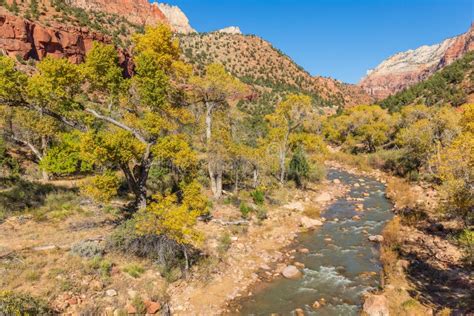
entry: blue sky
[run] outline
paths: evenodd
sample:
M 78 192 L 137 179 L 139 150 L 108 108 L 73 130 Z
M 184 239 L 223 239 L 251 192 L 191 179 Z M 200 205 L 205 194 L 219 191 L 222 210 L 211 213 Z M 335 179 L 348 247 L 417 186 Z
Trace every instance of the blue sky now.
M 392 54 L 425 45 L 438 43 L 444 39 L 466 32 L 474 18 L 473 0 L 292 0 L 161 0 L 166 3 L 177 5 L 185 12 L 194 28 L 201 32 L 206 32 L 232 25 L 239 26 L 245 34 L 255 34 L 267 40 L 290 56 L 313 75 L 329 76 L 350 83 L 356 83 L 370 69 Z

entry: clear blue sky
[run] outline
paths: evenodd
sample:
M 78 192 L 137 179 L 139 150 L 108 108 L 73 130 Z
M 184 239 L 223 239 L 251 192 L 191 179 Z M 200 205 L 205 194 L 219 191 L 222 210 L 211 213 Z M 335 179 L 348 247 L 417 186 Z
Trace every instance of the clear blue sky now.
M 288 55 L 312 74 L 332 77 L 350 83 L 356 83 L 370 69 L 392 54 L 428 44 L 436 44 L 444 39 L 466 32 L 474 18 L 473 0 L 309 0 L 160 0 L 180 7 L 189 18 L 192 26 L 200 32 L 206 32 L 232 25 L 239 26 L 245 34 L 255 34 L 269 41 Z

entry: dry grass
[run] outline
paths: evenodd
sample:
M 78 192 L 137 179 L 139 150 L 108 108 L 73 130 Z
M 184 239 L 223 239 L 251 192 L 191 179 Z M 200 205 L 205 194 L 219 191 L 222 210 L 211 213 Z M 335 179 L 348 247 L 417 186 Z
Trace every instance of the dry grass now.
M 408 207 L 412 208 L 416 206 L 417 196 L 410 185 L 406 180 L 398 178 L 392 177 L 387 182 L 387 186 L 386 193 L 387 191 L 387 196 L 395 202 L 398 208 Z

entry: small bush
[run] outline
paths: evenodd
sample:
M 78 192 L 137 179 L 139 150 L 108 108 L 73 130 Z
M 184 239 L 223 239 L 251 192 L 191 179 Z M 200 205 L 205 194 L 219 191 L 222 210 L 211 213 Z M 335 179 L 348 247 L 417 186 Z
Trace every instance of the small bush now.
M 168 268 L 164 268 L 162 265 L 160 268 L 160 272 L 163 277 L 168 281 L 166 282 L 172 283 L 177 281 L 182 278 L 183 274 L 182 269 L 178 267 Z
M 251 191 L 251 195 L 253 200 L 256 205 L 260 205 L 260 206 L 264 204 L 265 200 L 265 193 L 261 190 L 258 189 L 252 192 Z
M 464 249 L 465 253 L 465 260 L 466 260 L 468 264 L 474 265 L 474 231 L 470 229 L 464 229 L 459 235 L 457 239 L 462 248 Z
M 223 254 L 224 253 L 230 248 L 231 244 L 232 243 L 230 234 L 227 232 L 226 232 L 219 238 L 218 243 L 219 241 L 217 250 L 218 248 L 219 253 Z
M 267 219 L 268 217 L 267 210 L 263 207 L 258 207 L 256 211 L 256 216 L 259 221 L 262 221 Z
M 123 271 L 130 275 L 131 277 L 135 278 L 139 278 L 145 271 L 145 270 L 142 266 L 135 264 L 130 264 L 123 268 Z
M 241 213 L 242 218 L 247 219 L 249 216 L 252 210 L 245 202 L 241 202 L 239 209 Z
M 82 241 L 72 246 L 71 250 L 71 254 L 86 258 L 91 258 L 99 256 L 102 256 L 104 252 L 104 246 L 103 246 L 96 242 L 92 241 Z
M 137 294 L 134 298 L 133 296 L 132 303 L 133 307 L 135 307 L 137 314 L 141 315 L 142 314 L 146 314 L 146 306 L 142 297 L 138 295 Z
M 0 315 L 53 315 L 53 312 L 48 307 L 46 303 L 38 299 L 26 294 L 19 294 L 8 291 L 0 291 Z
M 143 258 L 147 258 L 155 261 L 159 264 L 171 269 L 173 267 L 183 264 L 184 260 L 183 249 L 181 245 L 163 235 L 141 235 L 137 233 L 135 220 L 132 219 L 128 221 L 116 228 L 111 236 L 107 239 L 106 249 L 112 251 L 118 251 L 128 255 L 132 255 Z M 199 252 L 195 249 L 188 249 L 188 256 L 191 265 L 199 259 Z
M 91 178 L 88 182 L 81 186 L 81 192 L 85 195 L 99 202 L 106 202 L 110 201 L 113 197 L 117 195 L 118 189 L 120 185 L 120 179 L 114 173 L 110 172 L 105 173 Z

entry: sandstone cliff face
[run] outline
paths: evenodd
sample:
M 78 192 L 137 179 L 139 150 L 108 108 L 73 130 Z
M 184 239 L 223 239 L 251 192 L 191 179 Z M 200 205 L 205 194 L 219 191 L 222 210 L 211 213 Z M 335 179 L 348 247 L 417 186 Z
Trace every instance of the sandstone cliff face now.
M 47 56 L 61 57 L 65 57 L 77 63 L 82 61 L 86 51 L 92 46 L 93 41 L 110 42 L 110 40 L 99 33 L 91 32 L 86 28 L 68 28 L 64 26 L 46 27 L 16 16 L 5 14 L 0 14 L 0 50 L 6 54 L 14 57 L 18 56 L 24 59 L 33 58 L 38 59 L 42 59 Z
M 154 3 L 153 5 L 157 6 L 161 12 L 165 15 L 166 18 L 169 22 L 171 26 L 176 32 L 185 34 L 192 33 L 197 33 L 190 25 L 187 16 L 183 13 L 179 7 L 161 3 Z
M 83 62 L 87 51 L 91 48 L 94 41 L 110 43 L 111 39 L 99 33 L 90 31 L 86 28 L 78 28 L 68 27 L 60 25 L 48 27 L 27 20 L 23 18 L 3 13 L 0 12 L 0 52 L 6 55 L 16 58 L 18 57 L 26 60 L 30 58 L 40 60 L 48 56 L 60 58 L 68 58 L 71 62 L 76 63 Z M 119 50 L 119 56 L 122 66 L 128 71 L 130 71 L 130 61 L 129 56 L 126 52 Z
M 81 8 L 90 11 L 95 11 L 104 12 L 112 14 L 116 14 L 120 16 L 124 16 L 131 23 L 142 25 L 151 25 L 167 21 L 166 17 L 156 5 L 153 5 L 146 0 L 65 0 L 69 5 Z
M 394 55 L 384 61 L 373 70 L 369 71 L 368 74 L 359 84 L 366 92 L 376 99 L 380 100 L 419 82 L 424 80 L 438 70 L 443 68 L 461 57 L 468 52 L 474 50 L 474 24 L 468 32 L 456 37 L 448 39 L 439 44 L 428 46 L 423 46 L 416 49 Z

